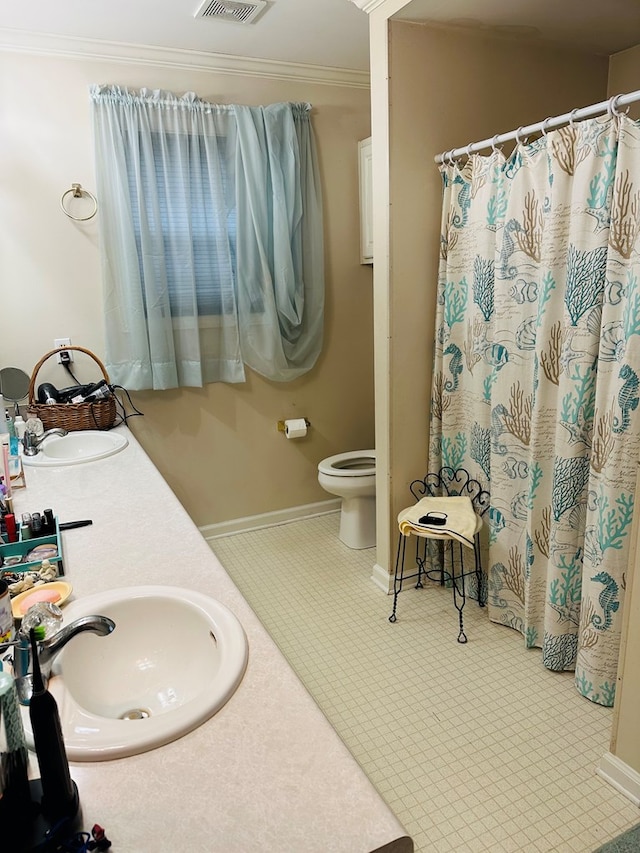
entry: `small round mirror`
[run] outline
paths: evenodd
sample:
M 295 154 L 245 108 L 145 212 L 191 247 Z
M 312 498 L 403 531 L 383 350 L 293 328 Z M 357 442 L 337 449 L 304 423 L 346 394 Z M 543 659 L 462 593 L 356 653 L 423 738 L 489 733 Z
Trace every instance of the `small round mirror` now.
M 0 368 L 0 392 L 6 401 L 13 402 L 17 404 L 28 396 L 28 391 L 30 383 L 30 377 L 23 370 L 13 367 Z

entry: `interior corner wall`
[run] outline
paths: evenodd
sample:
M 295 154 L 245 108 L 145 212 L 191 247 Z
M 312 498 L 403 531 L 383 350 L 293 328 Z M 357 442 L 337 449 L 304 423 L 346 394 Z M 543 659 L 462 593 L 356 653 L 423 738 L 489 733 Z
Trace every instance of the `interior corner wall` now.
M 609 76 L 607 97 L 630 92 L 640 89 L 640 45 L 639 45 L 613 55 L 609 59 Z M 634 119 L 640 119 L 640 101 L 629 106 L 629 116 Z
M 386 507 L 379 507 L 379 519 L 386 517 L 383 548 L 379 522 L 378 564 L 392 571 L 397 533 L 396 515 L 410 501 L 409 482 L 427 472 L 430 384 L 432 365 L 441 208 L 441 182 L 434 158 L 438 153 L 604 99 L 606 91 L 608 59 L 543 44 L 530 44 L 456 30 L 391 20 L 388 32 L 388 153 L 377 150 L 375 109 L 373 119 L 374 183 L 380 167 L 375 162 L 388 155 L 389 187 L 388 270 L 385 283 L 388 311 L 386 332 L 376 326 L 376 397 L 381 384 L 388 388 L 388 409 L 384 416 L 376 411 L 376 443 L 384 430 L 388 441 L 388 491 Z M 376 86 L 382 86 L 374 64 L 382 61 L 380 49 L 372 55 L 372 104 L 377 102 Z M 378 359 L 378 346 L 387 348 L 386 365 Z M 383 281 L 383 272 L 376 270 L 373 277 Z M 376 286 L 376 301 L 384 297 Z M 376 241 L 376 258 L 381 245 Z
M 208 100 L 221 103 L 265 104 L 280 101 L 310 101 L 313 106 L 312 121 L 318 145 L 324 206 L 326 294 L 324 347 L 317 364 L 308 374 L 290 383 L 273 383 L 250 371 L 245 385 L 212 384 L 199 389 L 136 393 L 133 400 L 145 416 L 130 420 L 132 430 L 196 523 L 206 525 L 333 499 L 317 483 L 317 462 L 331 454 L 374 446 L 372 267 L 360 265 L 359 232 L 358 141 L 370 135 L 370 93 L 368 87 L 274 75 L 270 67 L 262 77 L 251 63 L 246 74 L 190 66 L 188 56 L 181 55 L 180 62 L 141 61 L 132 47 L 129 58 L 0 50 L 1 132 L 3 183 L 0 199 L 0 278 L 2 285 L 0 367 L 17 366 L 30 373 L 42 355 L 53 347 L 54 338 L 67 337 L 104 358 L 104 334 L 97 218 L 84 223 L 68 220 L 60 209 L 60 196 L 75 182 L 96 191 L 88 86 L 94 82 L 195 93 Z M 307 438 L 289 442 L 277 429 L 278 419 L 306 417 L 312 423 Z M 48 378 L 60 387 L 71 384 L 66 372 L 47 363 L 38 380 Z M 94 364 L 76 364 L 81 382 L 99 378 Z
M 610 752 L 640 775 L 640 731 L 638 727 L 638 710 L 640 706 L 640 571 L 637 566 L 640 561 L 640 549 L 638 545 L 640 526 L 637 509 L 640 505 L 640 476 L 636 486 L 636 509 L 632 534 L 632 542 L 624 607 L 622 638 Z M 610 59 L 608 97 L 640 89 L 640 45 L 614 55 Z M 631 104 L 629 115 L 636 120 L 640 117 L 640 103 Z

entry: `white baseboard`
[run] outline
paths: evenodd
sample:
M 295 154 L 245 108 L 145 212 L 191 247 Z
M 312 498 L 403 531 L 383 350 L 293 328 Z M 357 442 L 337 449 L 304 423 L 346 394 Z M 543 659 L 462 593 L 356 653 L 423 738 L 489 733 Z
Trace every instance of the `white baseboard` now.
M 340 511 L 341 500 L 338 498 L 329 500 L 270 512 L 247 517 L 243 517 L 223 522 L 201 526 L 199 530 L 205 539 L 209 540 L 240 533 L 288 523 L 306 518 Z
M 378 564 L 375 564 L 373 568 L 371 579 L 374 584 L 387 594 L 393 593 L 393 577 L 389 574 L 387 570 Z
M 621 793 L 634 803 L 635 806 L 640 806 L 640 774 L 633 768 L 626 764 L 610 752 L 606 752 L 602 757 L 599 765 L 596 770 L 596 773 L 608 782 Z

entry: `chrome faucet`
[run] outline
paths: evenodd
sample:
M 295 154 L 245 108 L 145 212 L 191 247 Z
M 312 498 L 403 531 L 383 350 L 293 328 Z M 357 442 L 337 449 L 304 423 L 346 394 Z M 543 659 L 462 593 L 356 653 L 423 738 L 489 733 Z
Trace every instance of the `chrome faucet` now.
M 24 455 L 29 456 L 35 456 L 39 451 L 40 446 L 48 437 L 56 435 L 63 437 L 67 435 L 68 431 L 62 428 L 55 427 L 45 431 L 42 435 L 38 436 L 35 433 L 27 431 L 24 435 L 23 440 Z
M 72 638 L 83 632 L 90 632 L 99 636 L 108 636 L 116 627 L 115 622 L 106 616 L 98 615 L 87 615 L 79 618 L 38 644 L 40 668 L 44 680 L 48 679 L 55 658 Z M 14 673 L 19 700 L 21 704 L 28 705 L 30 700 L 33 688 L 32 681 L 32 656 L 30 638 L 25 632 L 21 631 L 15 644 L 14 653 Z

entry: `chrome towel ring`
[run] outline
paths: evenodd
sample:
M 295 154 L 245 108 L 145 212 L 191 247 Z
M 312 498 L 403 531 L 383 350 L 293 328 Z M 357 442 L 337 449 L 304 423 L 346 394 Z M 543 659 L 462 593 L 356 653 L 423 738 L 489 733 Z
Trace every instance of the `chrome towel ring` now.
M 98 205 L 96 197 L 90 192 L 82 187 L 80 183 L 72 183 L 71 188 L 63 193 L 60 200 L 60 205 L 66 216 L 75 221 L 86 221 L 94 217 L 97 213 Z M 87 216 L 74 216 L 65 206 L 65 200 L 70 194 L 75 198 L 80 198 L 85 196 L 91 199 L 93 203 L 93 209 Z

